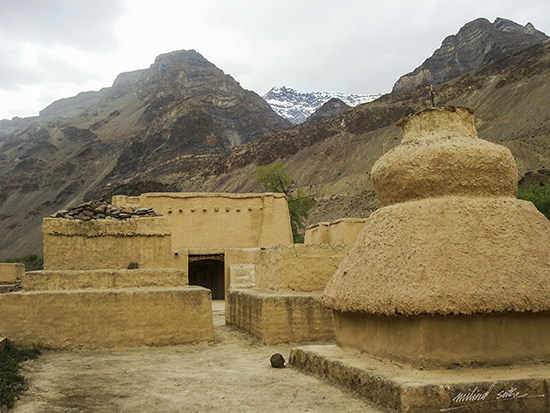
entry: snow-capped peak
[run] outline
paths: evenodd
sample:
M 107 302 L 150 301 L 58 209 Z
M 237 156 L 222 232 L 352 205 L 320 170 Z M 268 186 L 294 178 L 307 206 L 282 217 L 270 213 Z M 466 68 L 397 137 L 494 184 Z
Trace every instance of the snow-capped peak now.
M 294 89 L 283 86 L 281 87 L 274 87 L 266 94 L 263 97 L 276 113 L 287 119 L 294 124 L 299 124 L 303 122 L 326 102 L 333 98 L 338 98 L 348 105 L 353 106 L 372 101 L 378 98 L 382 94 L 367 94 L 363 95 L 353 94 L 345 94 L 341 92 L 330 91 L 318 92 L 299 92 Z

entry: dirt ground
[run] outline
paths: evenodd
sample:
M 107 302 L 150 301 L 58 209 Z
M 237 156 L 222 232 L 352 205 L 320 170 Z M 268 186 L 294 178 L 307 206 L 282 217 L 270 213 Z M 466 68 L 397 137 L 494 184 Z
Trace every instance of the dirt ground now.
M 16 404 L 12 413 L 143 412 L 346 412 L 379 413 L 383 411 L 348 391 L 292 368 L 275 369 L 271 367 L 269 359 L 275 353 L 280 353 L 288 360 L 290 349 L 296 345 L 265 346 L 247 334 L 224 324 L 223 302 L 214 302 L 214 342 L 170 347 L 129 350 L 73 351 L 45 351 L 39 359 L 26 362 L 21 370 L 28 380 L 29 389 Z

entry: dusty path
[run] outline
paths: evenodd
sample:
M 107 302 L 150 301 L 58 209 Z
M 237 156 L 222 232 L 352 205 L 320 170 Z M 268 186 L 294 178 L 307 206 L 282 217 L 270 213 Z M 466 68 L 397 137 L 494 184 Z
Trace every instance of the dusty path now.
M 121 350 L 44 352 L 38 360 L 28 362 L 24 367 L 24 375 L 28 378 L 30 387 L 12 411 L 13 413 L 60 412 L 64 413 L 161 412 L 346 412 L 381 413 L 379 409 L 348 392 L 317 378 L 309 376 L 293 368 L 275 369 L 270 366 L 269 357 L 278 351 L 287 359 L 292 345 L 264 346 L 247 334 L 223 324 L 223 308 L 214 307 L 214 343 L 134 350 Z

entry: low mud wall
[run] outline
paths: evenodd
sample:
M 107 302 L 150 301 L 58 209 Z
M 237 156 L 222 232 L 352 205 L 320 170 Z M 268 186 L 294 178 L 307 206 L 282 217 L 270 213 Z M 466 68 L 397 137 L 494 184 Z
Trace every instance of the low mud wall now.
M 322 341 L 334 339 L 334 331 L 331 312 L 321 305 L 321 293 L 278 293 L 270 291 L 251 289 L 228 290 L 226 304 L 226 323 L 237 327 L 253 335 L 267 345 L 290 342 L 301 342 Z
M 27 346 L 39 343 L 46 348 L 59 349 L 86 349 L 120 347 L 162 346 L 213 340 L 212 308 L 210 291 L 201 287 L 187 286 L 189 287 L 69 290 L 63 291 L 35 291 L 0 294 L 0 334 L 6 337 L 16 345 Z
M 14 281 L 21 278 L 25 272 L 25 264 L 9 263 L 0 263 L 0 282 L 9 282 Z
M 188 271 L 181 269 L 157 269 L 107 270 L 48 270 L 25 273 L 22 279 L 22 287 L 24 291 L 69 290 L 106 288 L 130 288 L 153 287 L 179 287 L 188 285 Z
M 359 233 L 363 227 L 367 219 L 359 218 L 344 218 L 331 222 L 322 222 L 311 225 L 306 228 L 304 244 L 353 244 Z

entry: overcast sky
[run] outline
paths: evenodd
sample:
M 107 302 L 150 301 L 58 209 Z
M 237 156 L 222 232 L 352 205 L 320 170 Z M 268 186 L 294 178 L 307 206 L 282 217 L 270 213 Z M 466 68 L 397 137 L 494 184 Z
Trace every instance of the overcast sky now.
M 150 67 L 157 55 L 181 49 L 194 49 L 226 73 L 231 75 L 245 88 L 263 95 L 272 87 L 284 85 L 302 91 L 339 91 L 347 93 L 386 93 L 400 76 L 415 69 L 439 47 L 446 36 L 457 32 L 466 23 L 482 16 L 492 21 L 497 17 L 507 18 L 523 25 L 530 22 L 538 29 L 550 35 L 550 0 L 463 0 L 459 1 L 439 0 L 196 0 L 0 0 L 0 119 L 33 116 L 57 99 L 73 96 L 80 92 L 111 86 L 118 73 Z

